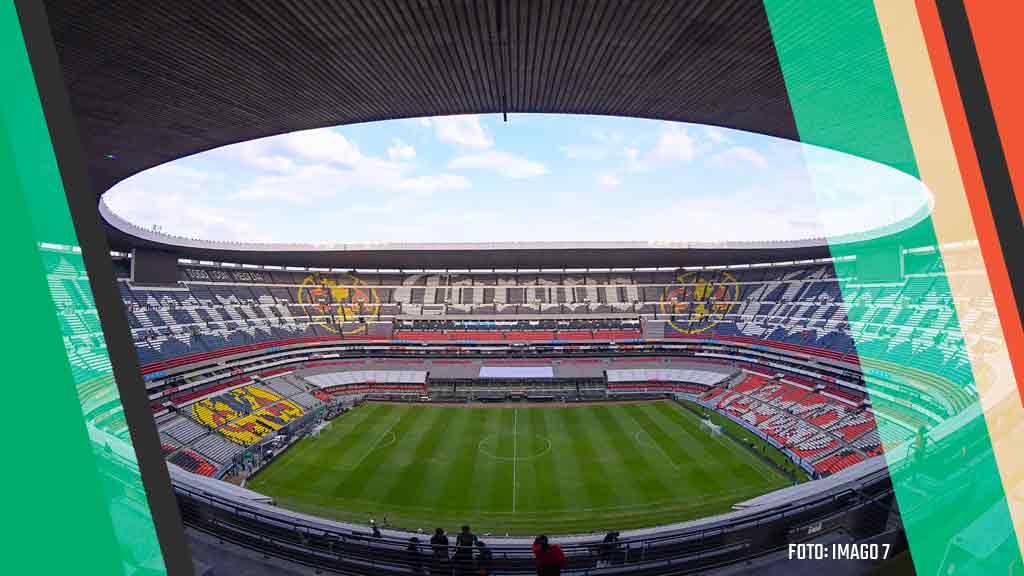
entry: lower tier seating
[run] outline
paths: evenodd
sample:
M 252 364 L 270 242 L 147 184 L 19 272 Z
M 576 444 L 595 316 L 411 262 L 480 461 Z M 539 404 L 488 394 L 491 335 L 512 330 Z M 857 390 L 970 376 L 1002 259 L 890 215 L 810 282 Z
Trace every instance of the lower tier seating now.
M 873 411 L 864 405 L 822 392 L 825 387 L 810 388 L 813 382 L 793 382 L 757 373 L 748 373 L 745 379 L 733 388 L 715 387 L 701 397 L 703 402 L 710 403 L 719 411 L 739 419 L 756 428 L 798 457 L 812 462 L 811 466 L 820 474 L 827 475 L 881 453 L 883 448 Z
M 197 402 L 189 407 L 190 415 L 199 423 L 233 441 L 244 446 L 256 443 L 265 436 L 282 428 L 290 421 L 303 415 L 304 411 L 299 405 L 282 397 L 269 389 L 253 385 L 245 385 Z

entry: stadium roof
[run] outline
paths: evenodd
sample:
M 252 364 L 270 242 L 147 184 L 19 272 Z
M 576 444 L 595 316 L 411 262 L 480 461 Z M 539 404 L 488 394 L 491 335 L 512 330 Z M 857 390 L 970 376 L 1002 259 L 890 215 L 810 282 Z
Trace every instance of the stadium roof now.
M 596 269 L 704 266 L 802 261 L 830 257 L 829 242 L 861 242 L 885 239 L 894 232 L 919 229 L 930 207 L 924 207 L 909 218 L 865 233 L 841 237 L 785 241 L 746 242 L 532 242 L 452 243 L 373 243 L 327 244 L 241 243 L 185 238 L 152 231 L 135 225 L 116 215 L 101 202 L 100 213 L 107 222 L 113 245 L 173 252 L 190 259 L 241 264 L 322 268 L 384 269 L 477 269 L 592 268 Z
M 94 193 L 100 195 L 123 178 L 159 164 L 228 144 L 296 130 L 406 117 L 470 113 L 533 112 L 615 115 L 654 118 L 722 126 L 792 139 L 798 136 L 764 9 L 760 2 L 634 1 L 529 3 L 523 0 L 480 2 L 407 2 L 395 0 L 355 0 L 339 4 L 299 0 L 257 0 L 245 3 L 198 2 L 114 3 L 97 0 L 47 0 L 47 10 L 90 171 Z M 173 247 L 182 257 L 243 263 L 397 268 L 691 265 L 827 257 L 824 241 L 782 246 L 651 247 L 535 246 L 508 248 L 452 246 L 427 250 L 396 246 L 340 250 L 281 249 L 252 251 L 250 246 L 197 245 L 167 237 L 142 239 L 131 228 L 108 226 L 112 248 Z

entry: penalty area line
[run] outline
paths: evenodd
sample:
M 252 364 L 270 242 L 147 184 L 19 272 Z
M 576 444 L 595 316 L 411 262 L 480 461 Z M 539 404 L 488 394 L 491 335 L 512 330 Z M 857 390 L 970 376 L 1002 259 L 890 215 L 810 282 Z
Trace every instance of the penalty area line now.
M 639 430 L 635 432 L 634 437 L 635 441 L 642 446 L 647 446 L 655 449 L 672 467 L 677 473 L 681 471 L 681 468 L 661 446 L 657 442 L 650 433 L 645 430 Z M 650 438 L 650 442 L 644 441 L 641 436 L 643 434 Z
M 379 449 L 390 446 L 397 442 L 397 435 L 393 431 L 394 426 L 399 422 L 400 418 L 393 422 L 377 441 L 373 443 L 369 449 L 362 455 L 356 463 L 347 467 L 351 471 L 356 470 L 370 454 Z M 382 446 L 381 444 L 389 435 L 392 437 L 392 441 Z

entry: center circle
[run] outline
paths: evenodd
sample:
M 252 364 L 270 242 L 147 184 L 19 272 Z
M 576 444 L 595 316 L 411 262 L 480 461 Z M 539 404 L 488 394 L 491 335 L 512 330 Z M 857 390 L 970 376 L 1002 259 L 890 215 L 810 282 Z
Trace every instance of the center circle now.
M 640 431 L 635 432 L 634 437 L 635 440 L 638 444 L 649 447 L 658 447 L 658 446 L 646 431 Z
M 550 439 L 540 434 L 517 432 L 500 432 L 487 435 L 478 443 L 478 451 L 486 456 L 499 461 L 522 461 L 536 459 L 548 453 L 552 447 Z

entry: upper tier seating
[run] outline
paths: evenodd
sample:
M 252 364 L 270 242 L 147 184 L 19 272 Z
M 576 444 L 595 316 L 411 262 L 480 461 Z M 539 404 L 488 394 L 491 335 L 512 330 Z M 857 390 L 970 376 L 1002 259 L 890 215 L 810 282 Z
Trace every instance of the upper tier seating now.
M 687 272 L 404 274 L 353 274 L 229 269 L 182 265 L 175 289 L 136 288 L 123 278 L 119 285 L 142 364 L 152 364 L 183 356 L 291 339 L 382 338 L 441 340 L 626 340 L 644 337 L 690 338 L 705 337 L 771 340 L 778 345 L 818 349 L 823 355 L 852 360 L 861 357 L 910 357 L 915 367 L 961 382 L 971 379 L 961 324 L 965 333 L 999 329 L 991 302 L 979 302 L 975 312 L 957 321 L 950 301 L 947 283 L 933 254 L 908 257 L 910 276 L 891 284 L 858 284 L 850 266 L 837 271 L 829 264 Z M 665 322 L 663 333 L 642 334 L 636 316 Z M 394 321 L 394 329 L 374 334 L 367 324 L 355 320 L 360 316 L 370 320 Z M 508 316 L 508 320 L 469 318 L 469 314 Z M 631 314 L 632 319 L 613 316 Z

